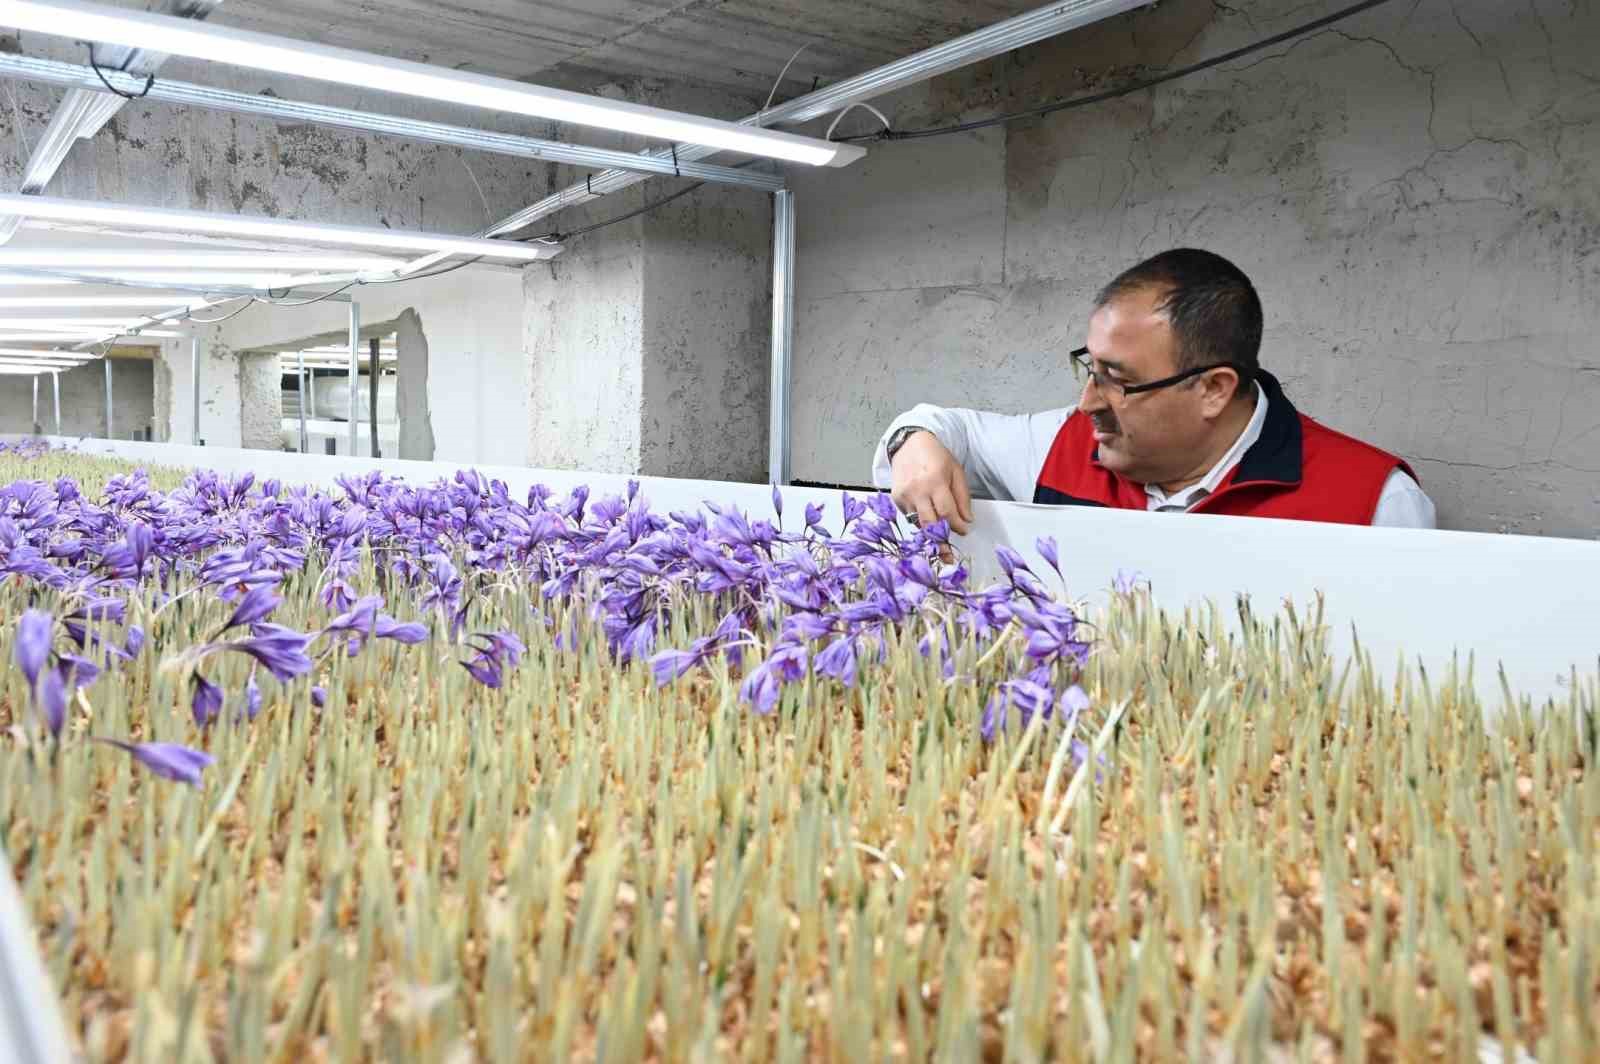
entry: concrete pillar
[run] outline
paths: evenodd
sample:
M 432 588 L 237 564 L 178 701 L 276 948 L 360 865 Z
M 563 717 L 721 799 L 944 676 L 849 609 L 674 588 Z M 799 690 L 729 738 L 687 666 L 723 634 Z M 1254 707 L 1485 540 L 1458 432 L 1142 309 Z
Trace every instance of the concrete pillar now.
M 240 446 L 249 449 L 283 450 L 282 425 L 282 375 L 277 352 L 241 353 L 237 358 Z
M 242 446 L 240 372 L 234 352 L 218 342 L 218 330 L 214 327 L 206 330 L 201 343 L 199 438 L 210 446 L 237 447 Z M 186 444 L 190 442 L 193 428 L 191 356 L 187 339 L 162 345 L 158 356 L 162 367 L 157 373 L 155 422 L 166 431 L 166 440 Z M 260 400 L 270 404 L 273 418 L 281 418 L 281 393 Z
M 428 399 L 429 375 L 429 347 L 420 316 L 415 309 L 406 309 L 396 321 L 397 357 L 396 396 L 400 459 L 433 460 L 435 443 Z M 520 382 L 507 381 L 506 387 L 518 387 Z
M 765 480 L 770 294 L 771 201 L 765 194 L 708 186 L 663 208 L 580 239 L 561 257 L 525 271 L 525 343 L 530 401 L 529 465 L 692 478 L 756 481 Z M 639 203 L 639 192 L 604 201 L 594 212 L 620 213 Z M 651 188 L 644 194 L 657 199 L 663 191 Z

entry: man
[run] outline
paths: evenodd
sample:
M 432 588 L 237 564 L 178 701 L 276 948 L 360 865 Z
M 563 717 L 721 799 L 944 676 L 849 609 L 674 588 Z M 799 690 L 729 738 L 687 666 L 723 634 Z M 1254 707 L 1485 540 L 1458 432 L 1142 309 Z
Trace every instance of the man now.
M 1203 250 L 1180 249 L 1162 253 L 1124 272 L 1100 292 L 1088 324 L 1087 345 L 1069 356 L 1086 377 L 1078 407 L 1020 416 L 920 405 L 893 421 L 875 453 L 874 482 L 889 489 L 898 508 L 925 524 L 942 517 L 963 534 L 972 522 L 969 487 L 995 499 L 1171 512 L 1195 512 L 1421 528 L 1436 527 L 1435 509 L 1407 465 L 1395 456 L 1323 426 L 1297 411 L 1258 360 L 1264 314 L 1250 279 L 1227 259 Z

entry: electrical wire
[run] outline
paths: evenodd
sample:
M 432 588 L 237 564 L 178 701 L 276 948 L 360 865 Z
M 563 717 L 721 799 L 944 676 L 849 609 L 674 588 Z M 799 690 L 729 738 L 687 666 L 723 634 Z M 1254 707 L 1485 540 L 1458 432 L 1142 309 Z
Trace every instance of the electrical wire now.
M 856 101 L 841 110 L 835 117 L 824 135 L 824 139 L 831 141 L 838 126 L 847 115 L 857 108 L 867 110 L 879 119 L 884 127 L 884 132 L 893 133 L 892 124 L 882 111 L 863 101 Z
M 802 53 L 818 42 L 810 41 L 801 45 L 793 54 L 777 76 L 767 99 L 761 110 L 765 111 L 771 107 L 777 92 L 789 70 Z
M 1390 0 L 1363 0 L 1330 14 L 1255 42 L 1157 76 L 1099 92 L 1057 101 L 1025 110 L 947 126 L 908 130 L 889 130 L 842 139 L 847 142 L 862 141 L 890 141 L 920 139 L 970 132 L 1031 118 L 1037 118 L 1106 101 L 1158 86 L 1226 63 L 1307 34 L 1384 4 Z
M 84 41 L 80 42 L 88 49 L 88 61 L 91 68 L 107 91 L 127 101 L 134 101 L 142 99 L 148 95 L 156 81 L 154 73 L 147 75 L 145 87 L 138 93 L 129 93 L 114 87 L 106 77 L 102 68 L 96 61 L 94 51 L 94 42 Z
M 171 320 L 178 321 L 188 321 L 196 324 L 207 325 L 218 324 L 232 319 L 250 308 L 257 301 L 255 296 L 237 296 L 229 299 L 245 299 L 243 306 L 217 318 L 206 319 L 194 317 L 192 313 Z
M 696 191 L 705 185 L 705 181 L 695 182 L 676 192 L 645 204 L 621 215 L 566 232 L 552 232 L 542 237 L 533 239 L 543 242 L 565 243 L 600 230 L 629 220 L 664 206 Z

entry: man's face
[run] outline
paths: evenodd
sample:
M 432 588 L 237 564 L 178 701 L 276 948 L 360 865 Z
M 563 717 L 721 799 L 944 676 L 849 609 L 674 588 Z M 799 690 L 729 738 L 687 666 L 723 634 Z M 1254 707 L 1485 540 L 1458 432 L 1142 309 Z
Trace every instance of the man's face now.
M 1204 460 L 1215 413 L 1202 377 L 1146 393 L 1123 395 L 1115 383 L 1134 385 L 1152 382 L 1179 373 L 1177 339 L 1158 307 L 1165 294 L 1157 289 L 1140 289 L 1117 298 L 1095 311 L 1090 319 L 1087 341 L 1089 356 L 1099 375 L 1114 385 L 1101 389 L 1091 376 L 1085 383 L 1078 408 L 1092 419 L 1101 464 L 1137 483 L 1170 484 L 1194 475 L 1195 465 Z

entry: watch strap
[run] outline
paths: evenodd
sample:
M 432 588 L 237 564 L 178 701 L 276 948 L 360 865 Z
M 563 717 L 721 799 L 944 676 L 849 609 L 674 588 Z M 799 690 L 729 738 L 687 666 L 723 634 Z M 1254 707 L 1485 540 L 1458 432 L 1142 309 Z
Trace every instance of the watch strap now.
M 898 429 L 891 435 L 886 447 L 887 458 L 892 462 L 896 454 L 910 437 L 920 432 L 931 432 L 923 426 L 909 425 Z

